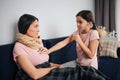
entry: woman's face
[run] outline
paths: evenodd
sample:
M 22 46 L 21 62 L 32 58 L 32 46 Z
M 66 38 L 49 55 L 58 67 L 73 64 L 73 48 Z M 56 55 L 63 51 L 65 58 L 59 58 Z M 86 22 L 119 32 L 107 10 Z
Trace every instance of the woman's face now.
M 38 38 L 39 34 L 39 23 L 36 19 L 30 26 L 27 31 L 26 35 L 27 35 L 34 38 Z
M 78 16 L 76 17 L 77 27 L 79 32 L 82 32 L 90 28 L 90 22 L 88 22 L 80 16 Z

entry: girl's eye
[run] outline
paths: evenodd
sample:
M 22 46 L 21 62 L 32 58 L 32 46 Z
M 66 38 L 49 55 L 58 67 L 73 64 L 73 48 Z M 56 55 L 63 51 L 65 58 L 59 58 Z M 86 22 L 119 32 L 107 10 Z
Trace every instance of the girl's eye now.
M 37 25 L 33 27 L 37 28 L 39 26 Z

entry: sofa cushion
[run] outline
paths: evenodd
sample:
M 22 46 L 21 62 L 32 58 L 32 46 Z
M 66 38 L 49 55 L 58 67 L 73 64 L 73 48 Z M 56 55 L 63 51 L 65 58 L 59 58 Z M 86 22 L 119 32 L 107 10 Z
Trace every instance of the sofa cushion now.
M 116 38 L 105 36 L 106 37 L 102 37 L 100 41 L 102 47 L 102 51 L 100 52 L 100 56 L 107 56 L 115 58 L 118 58 L 117 53 L 118 44 L 118 40 Z
M 61 48 L 61 49 L 54 52 L 50 54 L 50 62 L 51 62 L 55 63 L 60 64 L 73 60 L 75 60 L 77 56 L 76 51 L 76 44 L 74 41 L 72 42 L 63 48 Z M 57 38 L 51 39 L 43 40 L 44 46 L 46 46 L 48 48 L 52 47 L 54 45 L 60 41 L 61 41 L 67 37 L 59 37 L 61 38 Z

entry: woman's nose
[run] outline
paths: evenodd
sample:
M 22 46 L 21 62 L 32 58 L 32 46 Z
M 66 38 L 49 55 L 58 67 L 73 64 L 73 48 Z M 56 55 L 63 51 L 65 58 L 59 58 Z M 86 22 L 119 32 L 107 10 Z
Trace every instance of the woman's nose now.
M 37 29 L 37 32 L 40 32 L 39 26 Z
M 81 24 L 77 23 L 77 27 L 78 26 Z

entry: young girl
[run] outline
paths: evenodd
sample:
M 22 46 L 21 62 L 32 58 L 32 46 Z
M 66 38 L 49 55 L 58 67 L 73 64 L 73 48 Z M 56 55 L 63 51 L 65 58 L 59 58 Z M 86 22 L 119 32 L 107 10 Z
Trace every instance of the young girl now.
M 98 69 L 97 53 L 99 42 L 99 33 L 98 35 L 96 24 L 95 26 L 93 15 L 91 11 L 87 10 L 82 10 L 84 11 L 80 11 L 76 16 L 77 27 L 78 29 L 67 38 L 64 40 L 58 43 L 51 48 L 49 49 L 47 53 L 50 54 L 50 53 L 59 49 L 65 46 L 69 43 L 74 40 L 75 41 L 76 41 L 77 58 L 75 61 L 71 61 L 64 64 L 63 63 L 63 67 L 75 67 L 77 64 L 78 63 L 83 66 L 92 66 L 97 69 Z

